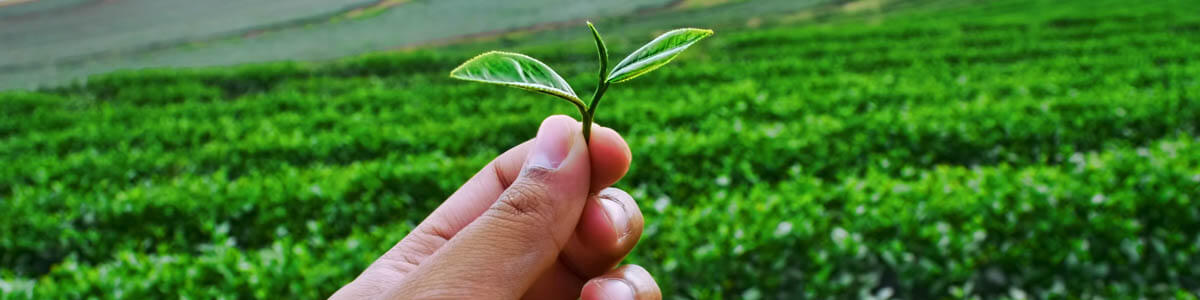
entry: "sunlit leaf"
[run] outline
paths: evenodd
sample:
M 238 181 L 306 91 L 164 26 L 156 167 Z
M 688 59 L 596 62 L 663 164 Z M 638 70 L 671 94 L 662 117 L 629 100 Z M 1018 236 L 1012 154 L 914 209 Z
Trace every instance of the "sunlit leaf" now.
M 713 34 L 712 30 L 691 28 L 683 28 L 670 31 L 661 35 L 632 53 L 616 65 L 606 80 L 611 83 L 617 83 L 629 80 L 654 70 L 666 64 L 694 43 Z
M 451 78 L 510 86 L 544 93 L 560 97 L 573 102 L 581 103 L 578 97 L 565 80 L 544 63 L 523 54 L 495 51 L 491 51 L 472 58 L 450 72 Z

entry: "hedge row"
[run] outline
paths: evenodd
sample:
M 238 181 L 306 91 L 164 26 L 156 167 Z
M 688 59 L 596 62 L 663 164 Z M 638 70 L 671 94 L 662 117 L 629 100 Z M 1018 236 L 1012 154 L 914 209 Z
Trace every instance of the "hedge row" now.
M 634 261 L 649 265 L 653 274 L 670 274 L 658 280 L 669 290 L 688 298 L 755 297 L 786 299 L 865 298 L 887 294 L 900 299 L 962 299 L 974 296 L 1042 299 L 1141 298 L 1162 299 L 1173 295 L 1196 293 L 1200 271 L 1200 193 L 1200 143 L 1192 136 L 1157 141 L 1142 147 L 1073 154 L 1067 163 L 1058 167 L 1035 166 L 1016 168 L 1005 165 L 978 168 L 948 167 L 921 170 L 904 180 L 874 170 L 865 176 L 832 182 L 799 174 L 777 185 L 757 185 L 746 191 L 720 190 L 702 198 L 682 198 L 638 193 L 652 223 Z
M 703 131 L 693 133 L 691 128 L 666 128 L 630 142 L 649 155 L 639 157 L 629 181 L 652 186 L 654 191 L 689 197 L 711 193 L 709 182 L 690 179 L 725 176 L 743 183 L 773 183 L 785 178 L 788 168 L 800 167 L 804 174 L 827 178 L 848 177 L 875 166 L 896 175 L 937 165 L 973 165 L 1003 163 L 1022 165 L 1062 162 L 1072 152 L 1100 148 L 1105 140 L 1123 138 L 1118 144 L 1135 145 L 1181 130 L 1194 133 L 1197 104 L 1168 101 L 1149 102 L 1139 99 L 1098 99 L 1085 97 L 1048 101 L 975 101 L 952 107 L 923 107 L 902 113 L 869 113 L 854 119 L 838 119 L 818 115 L 788 122 L 762 117 L 758 122 L 722 119 L 705 119 L 694 125 Z M 119 150 L 115 159 L 96 152 L 93 157 L 71 158 L 58 162 L 57 174 L 74 175 L 78 169 L 93 168 L 100 171 L 85 172 L 99 182 L 81 176 L 75 183 L 57 178 L 37 187 L 15 186 L 12 200 L 0 205 L 15 216 L 0 225 L 40 235 L 16 235 L 0 239 L 4 254 L 0 259 L 17 268 L 74 254 L 89 262 L 106 258 L 124 245 L 139 245 L 143 250 L 170 245 L 167 249 L 178 250 L 204 235 L 192 234 L 202 227 L 221 222 L 275 224 L 296 229 L 308 219 L 281 220 L 273 214 L 258 215 L 262 210 L 282 203 L 264 200 L 252 206 L 240 204 L 255 197 L 241 197 L 220 187 L 236 183 L 225 178 L 248 179 L 235 184 L 249 187 L 308 182 L 287 176 L 300 168 L 320 163 L 322 154 L 326 162 L 347 163 L 393 151 L 406 152 L 456 148 L 432 143 L 416 149 L 363 141 L 385 141 L 396 130 L 358 131 L 351 134 L 298 135 L 302 128 L 275 133 L 249 135 L 232 149 L 210 144 L 195 152 L 178 153 L 151 151 L 134 156 Z M 410 186 L 375 187 L 357 186 L 350 199 Z M 17 174 L 30 174 L 35 184 L 45 180 L 46 164 L 33 164 L 39 171 L 24 171 L 20 164 L 13 166 Z M 302 187 L 291 192 L 271 193 L 292 204 L 306 203 Z M 435 200 L 453 191 L 454 184 L 440 184 L 442 188 L 429 190 L 421 200 Z M 111 180 L 143 172 L 155 177 L 173 173 L 170 180 Z M 121 157 L 140 158 L 158 170 L 121 166 Z M 375 170 L 359 170 L 352 164 L 341 178 L 378 176 Z M 377 211 L 362 216 L 361 220 L 379 220 L 405 207 Z M 195 210 L 194 198 L 208 198 L 208 213 L 182 213 Z M 328 210 L 347 205 L 336 196 L 333 201 L 308 204 Z M 447 158 L 437 155 L 413 161 L 420 165 L 436 165 Z M 776 155 L 758 156 L 735 153 L 750 146 Z M 250 227 L 256 237 L 271 236 L 274 228 Z M 131 232 L 128 225 L 143 222 L 158 225 Z M 453 179 L 464 179 L 472 167 L 464 165 Z M 96 198 L 110 198 L 119 205 L 106 208 L 107 202 L 94 203 Z M 423 132 L 435 134 L 462 127 L 449 126 Z M 184 161 L 208 165 L 186 166 L 163 162 Z M 61 237 L 56 240 L 41 239 L 42 233 Z M 463 147 L 466 140 L 444 141 Z M 423 173 L 412 177 L 447 178 Z M 215 186 L 197 191 L 190 186 Z M 187 175 L 198 170 L 208 176 Z M 354 154 L 339 160 L 338 154 Z M 258 170 L 244 168 L 264 164 Z M 511 140 L 519 141 L 519 135 L 513 134 Z M 224 167 L 232 163 L 243 168 Z M 163 208 L 183 204 L 179 209 Z
M 701 198 L 681 199 L 634 189 L 649 222 L 643 241 L 631 260 L 649 267 L 665 290 L 678 297 L 810 298 L 891 296 L 909 299 L 992 297 L 1032 298 L 1165 297 L 1194 292 L 1200 261 L 1200 210 L 1192 201 L 1200 198 L 1200 140 L 1180 137 L 1162 140 L 1143 147 L 1074 154 L 1068 164 L 1058 167 L 943 167 L 919 171 L 907 180 L 877 172 L 833 182 L 799 174 L 776 185 L 734 186 Z M 92 266 L 71 258 L 35 281 L 7 276 L 1 285 L 9 299 L 106 297 L 155 298 L 178 296 L 256 298 L 281 296 L 322 297 L 347 281 L 403 235 L 412 222 L 364 231 L 356 230 L 343 240 L 285 236 L 258 250 L 242 250 L 239 240 L 232 237 L 239 226 L 220 223 L 194 255 L 119 252 L 108 262 Z M 310 221 L 307 230 L 323 231 L 324 224 Z
M 824 24 L 721 32 L 671 66 L 610 91 L 597 121 L 621 131 L 634 150 L 633 170 L 617 185 L 635 193 L 647 214 L 647 236 L 632 258 L 657 274 L 669 298 L 946 298 L 1042 297 L 1182 298 L 1196 291 L 1197 214 L 1190 201 L 1197 195 L 1197 116 L 1200 112 L 1200 26 L 1197 2 L 1163 1 L 1130 6 L 1122 1 L 1001 0 L 942 9 L 936 1 L 869 22 L 856 18 Z M 345 283 L 495 154 L 528 138 L 545 115 L 572 111 L 569 105 L 540 95 L 451 81 L 444 73 L 477 50 L 451 51 L 379 54 L 327 64 L 282 63 L 192 70 L 140 70 L 97 76 L 84 85 L 37 92 L 0 92 L 0 231 L 15 233 L 0 238 L 0 298 L 161 298 L 165 297 L 320 298 Z M 532 51 L 575 83 L 593 81 L 595 59 L 589 43 L 541 46 Z M 613 50 L 636 47 L 614 42 Z
M 193 253 L 222 226 L 230 226 L 226 234 L 240 246 L 255 248 L 270 244 L 275 238 L 342 238 L 354 229 L 403 220 L 419 219 L 434 208 L 445 196 L 444 191 L 451 191 L 490 160 L 490 155 L 454 159 L 436 154 L 404 157 L 397 157 L 336 167 L 311 166 L 306 168 L 286 167 L 275 173 L 231 177 L 221 170 L 211 175 L 174 177 L 170 182 L 139 185 L 113 193 L 100 189 L 70 193 L 46 194 L 42 197 L 31 196 L 24 190 L 18 191 L 1 212 L 0 231 L 23 233 L 0 238 L 0 248 L 4 248 L 3 265 L 17 272 L 43 273 L 53 264 L 68 256 L 87 264 L 111 259 L 122 250 L 144 252 Z M 310 224 L 322 224 L 322 231 L 311 231 Z

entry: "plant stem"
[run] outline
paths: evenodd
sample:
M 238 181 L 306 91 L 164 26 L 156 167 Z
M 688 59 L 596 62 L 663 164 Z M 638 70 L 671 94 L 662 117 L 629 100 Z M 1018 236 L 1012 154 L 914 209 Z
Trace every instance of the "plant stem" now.
M 586 110 L 581 110 L 583 126 L 582 131 L 584 135 L 585 143 L 590 143 L 591 125 L 594 119 L 594 114 L 600 100 L 608 86 L 607 78 L 608 76 L 608 53 L 607 48 L 602 38 L 590 20 L 587 25 L 593 35 L 597 48 L 599 63 L 599 69 L 596 89 L 591 101 Z
M 590 137 L 591 131 L 592 115 L 586 111 L 581 111 L 582 117 L 582 133 L 585 140 L 585 144 L 590 145 Z
M 594 115 L 596 108 L 599 104 L 602 97 L 608 87 L 608 83 L 602 83 L 597 87 L 597 91 L 594 93 L 590 104 L 585 111 L 581 111 L 583 122 L 583 131 L 585 142 L 590 142 L 590 137 L 591 125 L 594 120 Z

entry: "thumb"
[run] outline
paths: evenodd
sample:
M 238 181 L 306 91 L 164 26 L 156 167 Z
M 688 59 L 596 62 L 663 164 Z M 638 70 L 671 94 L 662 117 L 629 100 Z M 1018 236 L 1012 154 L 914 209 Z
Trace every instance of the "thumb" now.
M 424 298 L 429 297 L 470 298 L 519 298 L 543 272 L 550 268 L 569 239 L 579 219 L 590 189 L 590 166 L 588 148 L 581 135 L 579 123 L 567 116 L 553 116 L 542 122 L 533 145 L 518 177 L 484 213 L 464 228 L 407 277 L 400 292 L 402 297 Z

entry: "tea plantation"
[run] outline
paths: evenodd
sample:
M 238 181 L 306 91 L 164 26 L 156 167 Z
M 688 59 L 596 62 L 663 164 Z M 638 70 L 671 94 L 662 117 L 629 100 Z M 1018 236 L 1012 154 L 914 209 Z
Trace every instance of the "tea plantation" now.
M 609 92 L 597 122 L 621 131 L 634 151 L 632 170 L 617 186 L 632 192 L 646 214 L 646 233 L 628 261 L 649 268 L 669 299 L 983 298 L 1122 299 L 1195 299 L 1200 290 L 1200 17 L 1198 1 L 1003 0 L 971 2 L 922 2 L 877 16 L 802 20 L 720 31 L 667 67 Z M 221 68 L 128 71 L 91 77 L 86 84 L 32 92 L 0 92 L 0 299 L 116 298 L 323 298 L 354 277 L 496 154 L 531 137 L 545 115 L 574 112 L 569 104 L 540 95 L 448 79 L 447 72 L 480 49 L 375 54 L 325 64 L 277 63 Z M 574 83 L 594 82 L 594 56 L 586 40 L 516 49 L 547 62 Z M 629 53 L 650 34 L 609 44 L 615 54 Z

